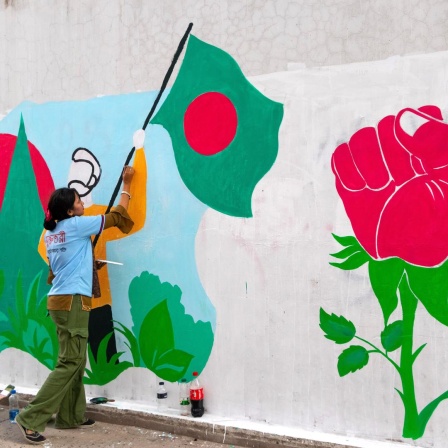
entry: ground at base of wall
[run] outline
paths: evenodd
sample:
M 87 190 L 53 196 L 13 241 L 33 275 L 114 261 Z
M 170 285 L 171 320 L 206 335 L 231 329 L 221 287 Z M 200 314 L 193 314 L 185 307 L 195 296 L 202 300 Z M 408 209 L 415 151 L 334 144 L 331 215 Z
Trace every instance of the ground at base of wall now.
M 183 447 L 202 448 L 244 447 L 249 448 L 352 448 L 352 446 L 287 437 L 221 425 L 207 423 L 199 419 L 179 418 L 122 409 L 101 405 L 88 405 L 87 416 L 94 419 L 97 423 L 93 427 L 64 430 L 55 429 L 53 420 L 49 423 L 44 433 L 48 442 L 41 446 L 49 448 L 84 448 L 88 446 L 96 448 L 115 448 L 128 447 L 132 448 L 161 447 L 179 448 Z M 2 448 L 14 448 L 28 446 L 19 429 L 9 421 L 8 401 L 4 399 L 0 401 L 0 437 Z M 21 395 L 20 405 L 22 409 L 32 397 L 25 397 Z
M 83 448 L 87 447 L 102 448 L 121 448 L 125 447 L 134 448 L 166 447 L 173 448 L 219 448 L 233 446 L 201 440 L 196 438 L 178 435 L 167 432 L 120 424 L 115 424 L 99 421 L 92 427 L 66 430 L 54 429 L 54 422 L 50 421 L 44 433 L 47 440 L 42 446 L 46 448 Z M 30 446 L 24 439 L 22 434 L 15 424 L 10 423 L 8 406 L 0 404 L 0 439 L 2 448 L 16 448 Z

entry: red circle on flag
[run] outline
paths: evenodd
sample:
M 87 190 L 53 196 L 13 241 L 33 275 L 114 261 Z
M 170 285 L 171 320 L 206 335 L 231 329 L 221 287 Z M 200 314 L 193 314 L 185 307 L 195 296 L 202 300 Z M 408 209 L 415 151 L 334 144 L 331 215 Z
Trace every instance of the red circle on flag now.
M 207 92 L 199 96 L 191 102 L 186 111 L 184 117 L 184 130 L 187 141 L 193 150 L 203 155 L 213 155 L 227 148 L 234 138 L 236 134 L 237 122 L 237 115 L 235 107 L 229 98 L 223 94 L 218 92 Z

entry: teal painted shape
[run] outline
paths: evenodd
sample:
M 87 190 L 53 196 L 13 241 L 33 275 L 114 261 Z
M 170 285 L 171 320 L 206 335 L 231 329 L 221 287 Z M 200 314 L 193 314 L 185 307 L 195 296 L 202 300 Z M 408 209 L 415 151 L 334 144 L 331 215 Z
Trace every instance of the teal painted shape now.
M 192 373 L 196 371 L 201 372 L 205 366 L 210 355 L 214 339 L 212 328 L 210 322 L 194 321 L 192 317 L 186 313 L 181 301 L 182 292 L 178 286 L 165 282 L 161 282 L 159 277 L 144 271 L 140 276 L 133 279 L 129 288 L 129 297 L 131 305 L 131 312 L 134 325 L 132 330 L 138 341 L 143 365 L 150 369 L 160 377 L 168 381 L 177 381 L 184 377 L 189 381 L 193 378 Z
M 21 118 L 17 141 L 11 163 L 3 202 L 0 214 L 0 232 L 2 236 L 2 249 L 0 253 L 0 269 L 3 273 L 3 288 L 0 300 L 0 351 L 9 347 L 14 347 L 28 352 L 49 368 L 53 367 L 57 354 L 53 323 L 46 318 L 46 295 L 49 287 L 44 282 L 48 268 L 37 252 L 37 247 L 41 233 L 44 214 L 38 193 L 35 175 L 31 161 L 23 118 Z

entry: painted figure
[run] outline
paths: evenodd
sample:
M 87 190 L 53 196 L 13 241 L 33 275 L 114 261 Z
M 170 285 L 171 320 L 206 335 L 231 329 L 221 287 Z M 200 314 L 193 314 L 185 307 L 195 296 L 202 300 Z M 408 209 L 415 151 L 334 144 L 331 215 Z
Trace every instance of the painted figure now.
M 100 343 L 106 337 L 111 334 L 108 340 L 106 354 L 108 361 L 117 353 L 113 322 L 112 305 L 112 295 L 110 285 L 107 264 L 98 272 L 99 286 L 94 292 L 89 323 L 89 345 L 93 355 L 96 359 Z M 83 201 L 85 206 L 84 212 L 87 217 L 105 213 L 107 206 L 92 203 L 92 190 L 97 186 L 101 176 L 101 167 L 96 157 L 87 148 L 77 148 L 72 155 L 72 163 L 69 171 L 68 186 L 76 189 Z M 133 180 L 130 194 L 134 199 L 129 206 L 129 214 L 133 217 L 134 226 L 129 234 L 133 234 L 142 229 L 145 223 L 146 211 L 146 184 L 147 174 L 146 159 L 143 146 L 144 136 L 144 131 L 136 132 L 134 136 L 134 145 L 136 149 L 133 164 L 136 173 Z M 96 259 L 107 260 L 106 243 L 122 238 L 126 236 L 116 228 L 110 228 L 103 231 L 94 250 Z M 46 255 L 44 242 L 42 237 L 39 246 L 39 252 L 46 260 Z

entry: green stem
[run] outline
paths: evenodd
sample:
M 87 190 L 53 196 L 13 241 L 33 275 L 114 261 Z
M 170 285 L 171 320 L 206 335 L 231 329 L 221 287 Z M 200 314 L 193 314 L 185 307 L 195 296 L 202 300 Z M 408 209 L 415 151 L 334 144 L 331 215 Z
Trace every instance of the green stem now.
M 373 344 L 366 340 L 360 337 L 356 336 L 355 337 L 355 338 L 365 343 L 375 349 L 372 352 L 378 353 L 387 359 L 395 368 L 400 375 L 400 368 L 397 363 L 392 360 L 387 354 Z
M 402 392 L 399 392 L 403 402 L 405 414 L 404 416 L 403 437 L 417 439 L 423 435 L 422 428 L 420 428 L 419 419 L 415 394 L 415 388 L 413 374 L 413 364 L 414 360 L 413 351 L 413 332 L 417 305 L 418 301 L 410 289 L 407 275 L 403 275 L 399 287 L 403 316 L 403 343 L 401 348 L 400 363 L 400 374 L 402 385 Z

